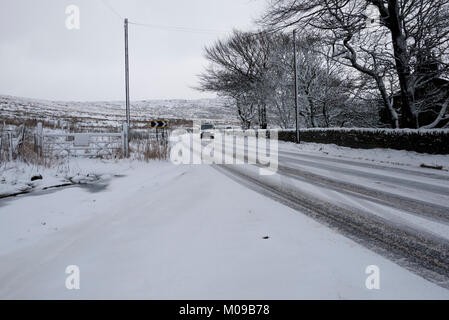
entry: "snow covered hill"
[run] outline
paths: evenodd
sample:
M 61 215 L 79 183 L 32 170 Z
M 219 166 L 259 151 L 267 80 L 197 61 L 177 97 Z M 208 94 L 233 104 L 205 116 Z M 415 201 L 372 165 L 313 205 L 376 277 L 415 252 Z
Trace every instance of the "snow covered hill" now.
M 125 117 L 125 103 L 121 101 L 72 102 L 64 101 L 51 101 L 0 95 L 0 120 L 9 124 L 16 124 L 27 123 L 31 125 L 37 121 L 43 121 L 48 126 L 61 126 L 61 123 L 77 123 L 84 127 L 102 127 L 117 126 L 118 121 L 123 121 Z M 131 114 L 132 120 L 138 123 L 146 122 L 151 119 L 167 119 L 188 120 L 204 119 L 211 120 L 217 123 L 239 123 L 230 100 L 222 98 L 214 99 L 182 100 L 147 100 L 131 102 Z

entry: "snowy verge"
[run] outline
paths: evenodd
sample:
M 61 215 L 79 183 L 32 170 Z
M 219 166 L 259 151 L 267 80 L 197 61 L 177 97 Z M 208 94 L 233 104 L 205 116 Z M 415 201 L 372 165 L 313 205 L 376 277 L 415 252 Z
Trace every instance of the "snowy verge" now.
M 45 190 L 51 188 L 72 184 L 87 184 L 109 179 L 116 175 L 121 175 L 126 171 L 136 166 L 140 162 L 129 160 L 112 160 L 79 158 L 71 158 L 70 160 L 66 160 L 50 168 L 38 165 L 28 164 L 21 161 L 15 161 L 3 163 L 0 167 L 0 198 L 2 198 L 32 191 Z M 37 179 L 32 181 L 32 177 L 42 176 L 42 179 Z
M 449 155 L 439 155 L 418 153 L 413 151 L 398 150 L 378 148 L 374 149 L 363 149 L 344 147 L 333 144 L 326 144 L 303 142 L 299 144 L 300 145 L 290 142 L 283 142 L 279 141 L 279 146 L 280 150 L 292 152 L 311 153 L 340 158 L 345 158 L 394 165 L 402 165 L 414 167 L 423 167 L 427 166 L 432 167 L 440 167 L 445 171 L 449 171 Z

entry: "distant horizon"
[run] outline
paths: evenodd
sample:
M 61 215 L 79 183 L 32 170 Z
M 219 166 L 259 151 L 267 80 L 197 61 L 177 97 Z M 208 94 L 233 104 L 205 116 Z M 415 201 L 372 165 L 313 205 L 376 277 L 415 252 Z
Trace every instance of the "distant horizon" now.
M 56 102 L 76 102 L 80 103 L 97 102 L 116 102 L 125 103 L 125 100 L 115 100 L 117 99 L 109 100 L 70 100 L 54 99 L 50 99 L 31 97 L 21 96 L 9 94 L 0 93 L 0 97 L 6 97 L 22 99 L 31 100 L 41 101 Z M 130 103 L 134 102 L 151 101 L 179 101 L 183 100 L 186 101 L 207 100 L 211 100 L 230 99 L 223 96 L 219 96 L 215 94 L 215 97 L 193 98 L 158 98 L 136 99 L 130 99 Z

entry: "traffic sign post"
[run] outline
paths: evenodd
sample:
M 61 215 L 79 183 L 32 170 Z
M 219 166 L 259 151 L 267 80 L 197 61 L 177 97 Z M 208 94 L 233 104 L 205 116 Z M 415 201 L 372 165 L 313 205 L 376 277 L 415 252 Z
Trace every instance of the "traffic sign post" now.
M 164 128 L 168 127 L 168 121 L 166 120 L 151 120 L 150 123 L 150 128 Z

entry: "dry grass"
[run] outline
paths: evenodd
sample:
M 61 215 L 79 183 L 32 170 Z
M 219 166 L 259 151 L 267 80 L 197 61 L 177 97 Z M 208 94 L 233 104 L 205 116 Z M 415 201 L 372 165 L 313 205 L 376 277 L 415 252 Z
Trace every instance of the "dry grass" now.
M 34 136 L 27 136 L 23 141 L 18 147 L 13 157 L 15 160 L 19 160 L 27 164 L 34 165 L 42 166 L 47 168 L 59 166 L 67 162 L 67 157 L 62 157 L 57 155 L 49 148 L 44 148 L 41 155 L 38 154 L 36 148 L 34 141 Z
M 60 149 L 62 148 L 57 149 L 54 144 L 45 143 L 39 155 L 35 141 L 35 127 L 31 126 L 26 128 L 23 140 L 19 146 L 13 151 L 13 160 L 19 160 L 25 163 L 47 167 L 56 167 L 68 162 L 69 155 L 65 152 Z M 137 131 L 130 133 L 131 139 L 129 147 L 131 158 L 148 162 L 151 160 L 167 160 L 169 155 L 168 133 L 164 131 L 157 134 L 149 131 Z M 0 162 L 5 162 L 9 161 L 9 145 L 8 132 L 12 132 L 14 139 L 14 144 L 17 144 L 18 130 L 7 131 L 0 127 L 0 137 L 2 137 L 0 145 Z M 120 145 L 116 148 L 112 149 L 112 154 L 99 154 L 97 158 L 124 158 Z M 90 150 L 85 149 L 86 153 Z
M 131 142 L 130 147 L 131 152 L 134 158 L 144 161 L 148 162 L 151 160 L 164 160 L 168 159 L 169 150 L 167 141 L 159 141 L 151 139 L 146 139 L 144 140 L 136 140 Z

